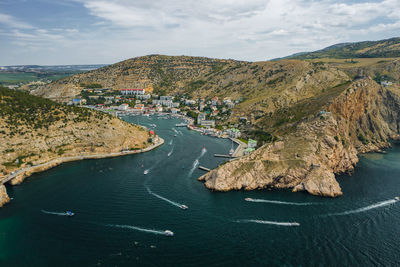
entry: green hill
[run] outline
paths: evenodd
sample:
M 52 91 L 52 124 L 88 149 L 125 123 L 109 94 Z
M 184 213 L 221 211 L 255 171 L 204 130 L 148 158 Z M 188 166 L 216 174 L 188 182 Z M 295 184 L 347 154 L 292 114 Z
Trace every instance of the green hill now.
M 400 38 L 393 38 L 389 39 L 376 41 L 369 41 L 350 43 L 343 43 L 330 46 L 321 50 L 316 51 L 307 53 L 301 53 L 290 56 L 285 58 L 300 59 L 332 58 L 348 59 L 355 58 L 387 58 L 400 57 Z

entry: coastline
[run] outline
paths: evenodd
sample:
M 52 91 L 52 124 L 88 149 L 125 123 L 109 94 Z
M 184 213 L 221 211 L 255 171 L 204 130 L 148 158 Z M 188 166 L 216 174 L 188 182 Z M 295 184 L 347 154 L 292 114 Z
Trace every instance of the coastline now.
M 17 185 L 23 182 L 27 178 L 33 174 L 45 171 L 67 162 L 71 162 L 80 160 L 110 158 L 128 155 L 144 153 L 152 150 L 164 144 L 165 140 L 158 136 L 157 137 L 157 142 L 145 148 L 137 150 L 117 152 L 110 153 L 96 154 L 83 154 L 75 156 L 63 157 L 56 158 L 38 165 L 33 166 L 20 169 L 16 171 L 12 174 L 10 174 L 0 181 L 0 207 L 9 202 L 10 200 L 7 194 L 4 184 L 9 183 L 12 185 Z

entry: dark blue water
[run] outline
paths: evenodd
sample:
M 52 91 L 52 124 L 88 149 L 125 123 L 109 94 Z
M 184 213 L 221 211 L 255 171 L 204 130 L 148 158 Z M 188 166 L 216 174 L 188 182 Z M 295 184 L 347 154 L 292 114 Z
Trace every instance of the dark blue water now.
M 174 137 L 173 127 L 179 120 L 166 120 L 140 117 L 141 124 L 157 123 L 156 132 L 167 141 L 162 147 L 144 154 L 108 159 L 83 161 L 64 164 L 46 172 L 34 175 L 20 186 L 8 187 L 9 196 L 15 199 L 0 210 L 0 266 L 249 266 L 275 265 L 300 266 L 374 265 L 391 266 L 400 265 L 400 204 L 392 199 L 400 194 L 400 146 L 395 145 L 386 155 L 372 154 L 362 158 L 354 175 L 338 177 L 345 196 L 335 199 L 325 199 L 301 193 L 291 193 L 287 191 L 266 191 L 217 193 L 209 191 L 197 179 L 203 172 L 196 168 L 189 174 L 196 158 L 202 166 L 214 168 L 224 160 L 212 157 L 214 153 L 227 153 L 231 147 L 230 141 L 203 136 L 183 128 L 177 129 L 183 133 Z M 74 211 L 76 216 L 69 217 L 46 213 L 41 211 L 52 212 Z M 275 202 L 246 202 L 245 197 Z M 176 233 L 172 238 L 161 234 L 167 229 Z M 179 209 L 180 203 L 189 206 L 188 210 Z M 204 145 L 208 151 L 200 158 Z M 132 122 L 137 122 L 139 118 L 128 118 Z M 144 169 L 149 169 L 149 174 L 143 175 Z

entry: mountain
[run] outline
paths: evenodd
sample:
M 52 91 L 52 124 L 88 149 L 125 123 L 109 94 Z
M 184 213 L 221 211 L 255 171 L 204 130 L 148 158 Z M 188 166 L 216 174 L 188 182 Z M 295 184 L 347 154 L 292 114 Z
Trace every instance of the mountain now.
M 384 40 L 376 41 L 369 41 L 350 43 L 342 43 L 330 46 L 318 51 L 295 54 L 285 58 L 300 59 L 306 59 L 329 58 L 347 59 L 358 58 L 387 58 L 400 57 L 400 38 L 392 38 Z
M 336 174 L 351 172 L 358 161 L 358 153 L 378 151 L 390 145 L 389 141 L 398 137 L 400 126 L 400 60 L 391 58 L 359 58 L 355 60 L 339 59 L 284 60 L 260 62 L 249 62 L 191 57 L 176 57 L 153 55 L 128 60 L 99 69 L 67 78 L 41 88 L 32 93 L 62 102 L 79 94 L 82 89 L 82 84 L 98 83 L 105 87 L 121 88 L 128 87 L 152 88 L 158 93 L 210 98 L 216 96 L 222 98 L 241 99 L 240 103 L 233 108 L 231 113 L 217 121 L 218 125 L 230 127 L 237 124 L 244 135 L 259 140 L 260 147 L 252 154 L 223 165 L 200 178 L 208 188 L 221 191 L 245 189 L 249 190 L 267 188 L 287 188 L 296 191 L 305 191 L 317 195 L 334 197 L 342 194 L 340 187 L 335 178 Z M 372 54 L 382 48 L 395 47 L 392 38 L 370 47 L 363 52 Z M 350 45 L 357 51 L 362 48 L 353 44 L 340 44 L 329 48 L 333 50 L 342 50 Z M 380 82 L 385 80 L 393 82 L 391 86 L 381 86 Z M 248 123 L 241 123 L 240 116 L 247 118 Z
M 13 172 L 31 166 L 39 166 L 44 163 L 55 162 L 50 166 L 46 166 L 42 168 L 48 168 L 58 164 L 69 158 L 112 153 L 119 152 L 123 149 L 140 149 L 148 146 L 149 133 L 145 129 L 125 122 L 107 114 L 86 109 L 63 105 L 50 100 L 37 97 L 21 92 L 0 87 L 0 182 Z M 27 175 L 23 175 L 11 180 L 13 184 L 21 182 Z M 0 207 L 2 197 L 0 195 Z

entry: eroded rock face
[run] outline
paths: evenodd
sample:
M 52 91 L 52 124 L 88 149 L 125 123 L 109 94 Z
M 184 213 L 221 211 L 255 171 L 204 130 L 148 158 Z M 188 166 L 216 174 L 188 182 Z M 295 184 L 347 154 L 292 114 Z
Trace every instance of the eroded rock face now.
M 265 145 L 250 155 L 224 165 L 199 178 L 199 180 L 204 181 L 207 188 L 220 191 L 237 190 L 243 189 L 248 190 L 267 188 L 291 188 L 294 192 L 305 191 L 314 195 L 333 197 L 342 195 L 341 189 L 335 178 L 335 174 L 351 172 L 358 161 L 358 153 L 377 151 L 389 146 L 388 140 L 398 137 L 400 127 L 400 90 L 382 88 L 371 79 L 367 78 L 355 82 L 334 101 L 324 107 L 329 113 L 323 114 L 315 114 L 296 124 L 293 130 L 280 137 L 280 141 Z
M 4 185 L 0 185 L 0 207 L 1 207 L 10 201 L 10 199 L 7 194 L 6 189 Z

